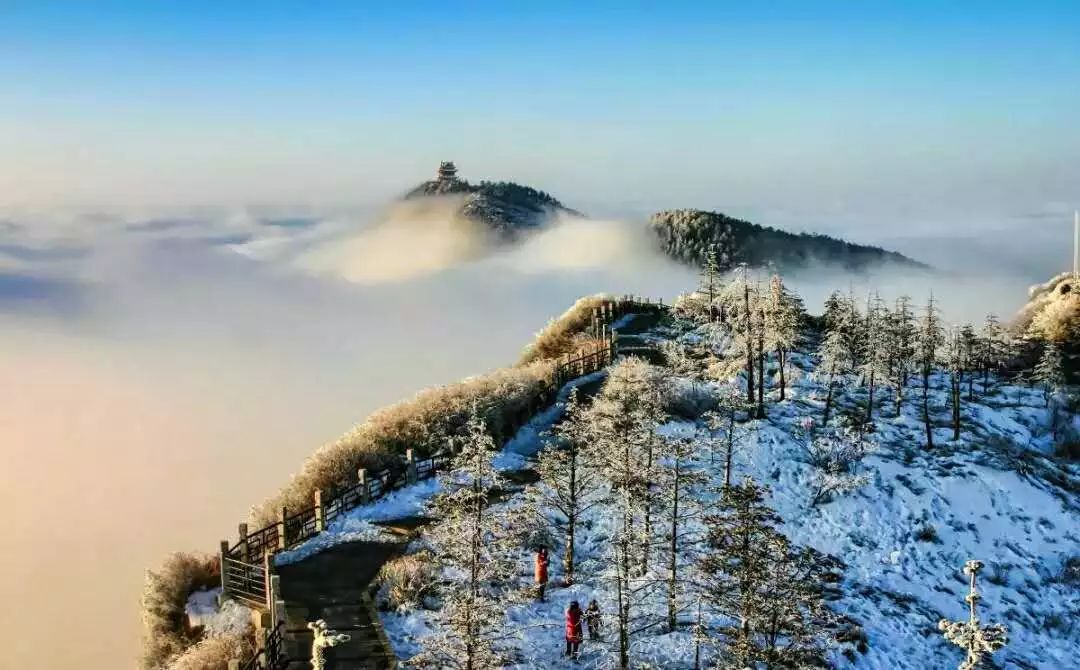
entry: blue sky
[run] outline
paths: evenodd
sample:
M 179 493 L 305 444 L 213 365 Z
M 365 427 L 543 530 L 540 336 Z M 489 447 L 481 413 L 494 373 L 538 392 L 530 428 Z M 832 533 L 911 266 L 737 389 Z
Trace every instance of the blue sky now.
M 100 2 L 90 3 L 0 2 L 0 202 L 4 204 L 312 205 L 379 201 L 426 175 L 440 158 L 455 158 L 466 175 L 531 182 L 571 202 L 613 211 L 699 205 L 776 217 L 864 218 L 873 211 L 930 220 L 993 215 L 1022 216 L 1071 207 L 1080 193 L 1080 7 L 1075 3 L 626 3 Z

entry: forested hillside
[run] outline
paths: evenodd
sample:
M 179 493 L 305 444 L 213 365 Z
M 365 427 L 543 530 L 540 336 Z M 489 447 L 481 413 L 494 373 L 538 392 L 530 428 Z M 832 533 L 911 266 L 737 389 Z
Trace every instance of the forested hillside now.
M 739 278 L 726 284 L 707 274 L 699 290 L 680 298 L 668 318 L 633 338 L 663 352 L 663 365 L 631 357 L 565 388 L 556 411 L 544 411 L 501 449 L 479 416 L 454 444 L 455 466 L 438 481 L 410 487 L 342 522 L 329 537 L 284 558 L 295 561 L 340 541 L 379 535 L 371 519 L 422 514 L 433 519 L 379 577 L 382 620 L 397 655 L 420 667 L 549 668 L 568 650 L 589 668 L 879 668 L 921 670 L 995 661 L 1005 667 L 1056 669 L 1067 667 L 1080 651 L 1080 468 L 1075 461 L 1079 427 L 1075 389 L 1063 382 L 1061 358 L 1035 333 L 1011 334 L 991 315 L 981 327 L 947 324 L 935 305 L 833 294 L 822 317 L 809 318 L 778 276 L 765 287 Z M 976 589 L 979 621 L 972 627 L 965 598 Z M 1040 365 L 1025 368 L 1031 349 Z
M 876 247 L 855 244 L 824 235 L 803 233 L 795 234 L 733 218 L 720 213 L 691 209 L 660 211 L 651 217 L 649 224 L 664 252 L 675 259 L 697 266 L 703 266 L 709 253 L 713 251 L 720 269 L 727 270 L 744 263 L 755 267 L 774 266 L 780 269 L 794 269 L 817 264 L 826 264 L 859 271 L 889 263 L 909 267 L 926 267 L 902 255 Z

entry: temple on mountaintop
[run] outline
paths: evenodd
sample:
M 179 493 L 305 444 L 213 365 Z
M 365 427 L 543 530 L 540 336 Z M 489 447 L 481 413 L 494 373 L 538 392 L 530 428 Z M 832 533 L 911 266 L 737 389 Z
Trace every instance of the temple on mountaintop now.
M 452 161 L 441 161 L 438 170 L 436 180 L 440 182 L 451 182 L 457 180 L 457 169 Z

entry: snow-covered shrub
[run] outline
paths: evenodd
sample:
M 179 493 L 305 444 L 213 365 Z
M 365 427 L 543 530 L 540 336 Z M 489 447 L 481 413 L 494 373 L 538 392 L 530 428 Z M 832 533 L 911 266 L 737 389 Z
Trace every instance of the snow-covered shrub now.
M 186 605 L 190 594 L 198 590 L 214 586 L 220 583 L 220 568 L 217 557 L 205 554 L 178 552 L 169 556 L 157 571 L 147 570 L 141 604 L 144 629 L 144 639 L 141 663 L 143 668 L 151 669 L 160 667 L 196 642 L 199 634 L 189 629 L 187 622 Z
M 927 543 L 939 543 L 939 537 L 936 528 L 928 522 L 924 522 L 915 530 L 915 538 L 919 541 Z
M 666 386 L 664 396 L 664 407 L 668 414 L 692 420 L 698 418 L 717 407 L 717 399 L 711 388 L 707 385 L 680 378 L 673 378 Z
M 235 659 L 246 660 L 254 653 L 248 635 L 243 633 L 231 633 L 206 637 L 173 659 L 165 666 L 165 670 L 223 670 L 228 667 L 229 661 Z
M 300 509 L 312 506 L 314 490 L 331 491 L 355 482 L 358 468 L 376 469 L 388 464 L 401 465 L 399 456 L 411 447 L 420 456 L 445 448 L 451 438 L 464 434 L 470 416 L 476 409 L 497 444 L 507 439 L 539 409 L 540 398 L 547 389 L 555 365 L 550 360 L 517 367 L 503 369 L 454 384 L 426 389 L 410 399 L 377 411 L 364 422 L 336 441 L 322 447 L 306 460 L 300 471 L 279 493 L 253 510 L 252 521 L 259 526 L 273 522 L 279 508 Z
M 1066 559 L 1063 564 L 1060 579 L 1063 583 L 1072 585 L 1080 588 L 1080 554 Z
M 419 552 L 394 558 L 382 566 L 375 580 L 379 590 L 378 596 L 380 605 L 384 605 L 390 609 L 411 608 L 418 608 L 426 597 L 433 594 L 436 586 L 438 568 L 429 552 Z
M 561 316 L 553 320 L 538 333 L 533 343 L 527 346 L 518 364 L 526 364 L 541 360 L 556 358 L 577 351 L 585 341 L 591 339 L 584 334 L 592 322 L 593 310 L 612 298 L 604 294 L 582 297 Z
M 804 443 L 806 461 L 815 468 L 811 506 L 830 500 L 833 496 L 855 491 L 871 481 L 869 475 L 859 470 L 864 457 L 873 451 L 874 445 L 867 437 L 865 432 L 857 428 L 843 427 L 830 430 L 821 434 L 809 436 Z M 808 434 L 812 433 L 812 421 L 804 424 L 804 429 Z

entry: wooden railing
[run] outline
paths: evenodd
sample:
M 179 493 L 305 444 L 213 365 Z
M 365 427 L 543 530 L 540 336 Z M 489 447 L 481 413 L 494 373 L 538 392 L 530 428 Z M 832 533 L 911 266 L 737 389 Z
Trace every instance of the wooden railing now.
M 239 541 L 232 545 L 225 541 L 221 543 L 220 559 L 223 596 L 234 598 L 252 607 L 271 611 L 277 598 L 272 588 L 273 558 L 275 553 L 290 549 L 323 532 L 331 521 L 344 514 L 403 486 L 432 476 L 449 465 L 450 455 L 438 454 L 418 461 L 410 448 L 406 453 L 403 467 L 390 467 L 369 474 L 365 468 L 359 471 L 358 483 L 348 487 L 326 502 L 321 491 L 315 491 L 313 507 L 290 513 L 285 508 L 279 509 L 277 522 L 250 533 L 246 524 L 239 524 Z
M 267 632 L 261 646 L 252 657 L 245 664 L 237 660 L 229 662 L 228 670 L 283 670 L 288 665 L 283 652 L 285 627 L 283 623 L 279 623 Z
M 276 522 L 250 533 L 245 523 L 239 524 L 239 540 L 233 544 L 222 540 L 220 547 L 222 595 L 270 613 L 272 623 L 277 624 L 267 636 L 265 648 L 244 669 L 276 670 L 279 666 L 282 631 L 277 580 L 274 574 L 274 554 L 293 548 L 324 531 L 330 522 L 342 515 L 402 487 L 431 477 L 448 468 L 452 456 L 441 452 L 424 459 L 416 459 L 412 449 L 407 449 L 402 463 L 373 472 L 360 468 L 357 482 L 335 493 L 327 502 L 321 490 L 315 492 L 312 507 L 297 511 L 280 508 Z M 661 302 L 628 295 L 603 303 L 595 309 L 590 327 L 594 340 L 593 344 L 558 361 L 548 385 L 550 390 L 545 402 L 553 402 L 559 390 L 568 382 L 598 371 L 610 364 L 617 354 L 617 337 L 610 327 L 617 318 L 629 313 L 662 312 L 668 308 Z

